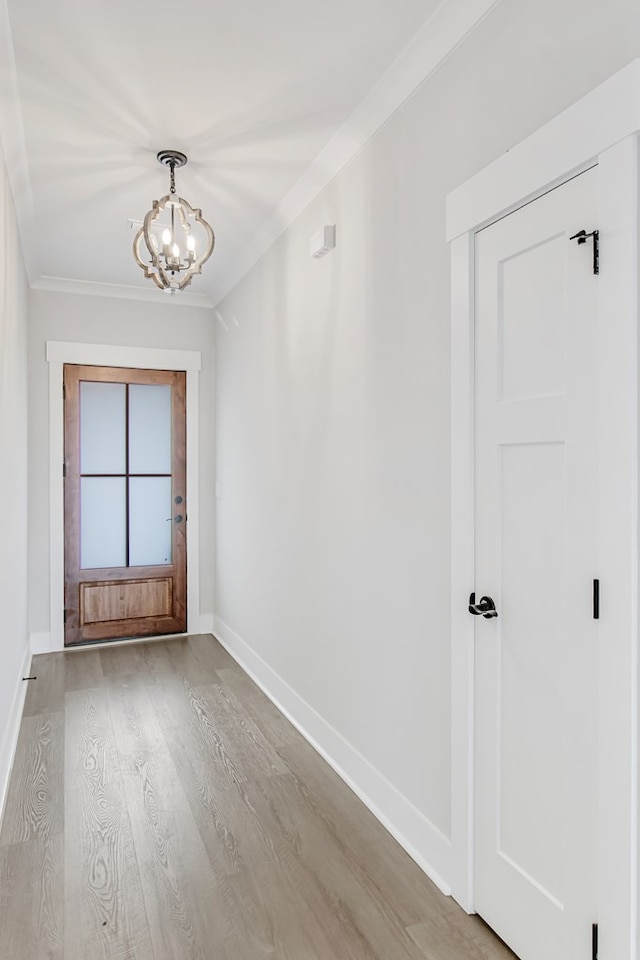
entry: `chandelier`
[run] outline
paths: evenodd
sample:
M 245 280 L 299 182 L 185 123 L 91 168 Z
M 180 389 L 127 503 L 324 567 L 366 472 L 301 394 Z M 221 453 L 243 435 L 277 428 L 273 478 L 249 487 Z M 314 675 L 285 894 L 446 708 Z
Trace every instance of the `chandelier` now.
M 175 169 L 186 165 L 187 157 L 183 152 L 172 150 L 162 150 L 157 155 L 157 160 L 170 169 L 170 193 L 159 200 L 155 200 L 134 240 L 133 249 L 135 259 L 147 278 L 151 278 L 159 288 L 173 294 L 189 285 L 194 275 L 201 273 L 202 266 L 212 254 L 215 242 L 214 232 L 209 224 L 202 216 L 202 210 L 193 208 L 187 201 L 176 196 Z

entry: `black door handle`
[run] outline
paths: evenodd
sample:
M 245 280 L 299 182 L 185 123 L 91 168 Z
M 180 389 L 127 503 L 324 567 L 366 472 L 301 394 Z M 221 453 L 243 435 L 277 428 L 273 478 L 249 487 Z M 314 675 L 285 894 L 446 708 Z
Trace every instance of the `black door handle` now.
M 479 616 L 481 615 L 488 619 L 493 618 L 498 616 L 495 606 L 495 604 L 491 597 L 487 596 L 483 596 L 477 604 L 475 601 L 475 592 L 470 594 L 468 611 L 475 616 Z

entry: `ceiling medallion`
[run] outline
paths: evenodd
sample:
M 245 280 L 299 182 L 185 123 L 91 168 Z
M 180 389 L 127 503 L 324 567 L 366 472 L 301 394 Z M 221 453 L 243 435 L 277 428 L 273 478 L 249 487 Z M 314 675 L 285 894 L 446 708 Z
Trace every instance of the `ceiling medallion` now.
M 151 278 L 159 288 L 173 294 L 189 285 L 194 275 L 201 273 L 201 267 L 211 256 L 215 243 L 214 232 L 209 224 L 202 216 L 202 211 L 194 208 L 182 198 L 177 198 L 175 183 L 175 169 L 187 164 L 187 156 L 179 151 L 163 150 L 156 155 L 160 163 L 170 168 L 170 193 L 159 200 L 155 200 L 134 240 L 133 249 L 135 259 L 147 278 Z

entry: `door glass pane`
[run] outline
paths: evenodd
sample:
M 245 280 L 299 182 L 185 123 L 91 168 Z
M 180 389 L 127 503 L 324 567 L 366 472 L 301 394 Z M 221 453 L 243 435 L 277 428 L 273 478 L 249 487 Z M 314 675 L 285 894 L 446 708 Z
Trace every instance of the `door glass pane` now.
M 126 566 L 126 478 L 98 477 L 82 477 L 81 482 L 80 536 L 81 560 L 81 569 Z
M 129 482 L 130 514 L 130 566 L 165 564 L 172 563 L 172 520 L 171 477 L 131 477 Z
M 131 473 L 171 473 L 171 387 L 167 385 L 149 385 L 131 384 L 129 388 L 129 468 Z
M 121 474 L 125 472 L 125 416 L 125 384 L 81 381 L 80 386 L 80 433 L 81 473 Z

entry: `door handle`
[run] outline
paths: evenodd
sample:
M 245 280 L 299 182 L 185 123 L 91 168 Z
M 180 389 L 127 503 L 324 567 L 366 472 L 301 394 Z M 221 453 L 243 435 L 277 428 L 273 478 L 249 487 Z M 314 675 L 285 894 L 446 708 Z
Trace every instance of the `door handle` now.
M 173 521 L 176 523 L 182 523 L 183 521 L 183 516 L 179 514 L 174 517 L 167 518 L 165 522 L 169 522 Z
M 469 604 L 468 608 L 469 612 L 475 616 L 483 615 L 486 619 L 497 617 L 498 615 L 494 602 L 490 596 L 483 596 L 477 604 L 475 601 L 475 592 L 471 592 L 469 599 Z

